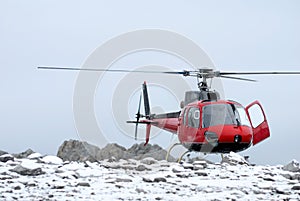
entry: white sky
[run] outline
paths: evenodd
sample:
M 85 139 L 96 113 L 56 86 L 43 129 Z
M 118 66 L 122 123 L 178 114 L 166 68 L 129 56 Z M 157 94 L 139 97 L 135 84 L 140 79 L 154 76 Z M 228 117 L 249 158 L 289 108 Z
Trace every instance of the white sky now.
M 81 66 L 90 53 L 103 43 L 115 36 L 130 31 L 147 28 L 165 29 L 179 33 L 191 39 L 204 49 L 219 69 L 225 71 L 245 71 L 300 70 L 300 2 L 296 0 L 292 1 L 199 1 L 153 1 L 149 2 L 137 1 L 59 1 L 55 0 L 37 1 L 30 0 L 24 1 L 1 0 L 0 5 L 0 69 L 0 90 L 1 94 L 0 105 L 0 130 L 1 136 L 0 149 L 12 152 L 18 152 L 30 148 L 42 153 L 55 154 L 59 145 L 66 139 L 78 138 L 73 118 L 72 103 L 74 86 L 78 74 L 74 72 L 53 72 L 39 71 L 35 68 L 40 65 Z M 226 98 L 236 100 L 245 105 L 257 99 L 263 104 L 271 127 L 271 138 L 241 154 L 248 155 L 253 162 L 268 164 L 286 163 L 294 158 L 300 161 L 299 149 L 300 135 L 298 128 L 300 121 L 298 116 L 300 99 L 298 92 L 300 84 L 300 77 L 292 76 L 261 76 L 251 77 L 261 82 L 252 83 L 223 80 Z

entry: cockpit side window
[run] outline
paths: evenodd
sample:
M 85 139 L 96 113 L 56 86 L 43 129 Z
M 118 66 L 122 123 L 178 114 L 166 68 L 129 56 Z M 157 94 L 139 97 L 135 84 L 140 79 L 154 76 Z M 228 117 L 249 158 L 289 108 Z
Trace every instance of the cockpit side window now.
M 188 126 L 191 127 L 195 128 L 199 128 L 200 124 L 200 112 L 199 108 L 191 107 L 193 108 L 190 108 L 187 115 L 188 119 Z
M 251 127 L 250 122 L 247 115 L 245 110 L 242 106 L 236 105 L 235 106 L 236 110 L 235 115 L 235 119 L 236 117 L 237 121 L 238 119 L 241 125 Z

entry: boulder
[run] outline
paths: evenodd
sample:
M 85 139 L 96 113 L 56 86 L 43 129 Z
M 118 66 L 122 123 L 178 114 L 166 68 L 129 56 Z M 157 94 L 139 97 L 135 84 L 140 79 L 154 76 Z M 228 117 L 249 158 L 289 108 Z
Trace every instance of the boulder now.
M 156 160 L 164 160 L 166 159 L 167 151 L 155 144 L 156 145 L 147 144 L 145 147 L 143 143 L 140 144 L 135 144 L 130 148 L 127 150 L 129 154 L 131 154 L 134 158 L 135 159 L 140 160 L 146 158 L 152 158 Z M 175 159 L 171 156 L 170 155 L 168 161 L 175 161 Z
M 14 161 L 14 157 L 12 155 L 8 154 L 4 154 L 0 156 L 0 160 L 1 162 L 5 162 L 10 161 L 8 160 Z
M 109 159 L 113 158 L 117 160 L 123 159 L 127 159 L 131 158 L 131 156 L 129 152 L 128 154 L 126 148 L 123 147 L 115 143 L 111 143 L 113 144 L 107 144 L 104 148 L 99 151 L 96 157 L 99 160 Z
M 282 169 L 286 171 L 295 172 L 300 172 L 300 166 L 298 161 L 294 160 L 292 160 L 292 161 L 283 167 Z
M 31 169 L 26 167 L 24 167 L 21 165 L 17 165 L 16 167 L 10 170 L 10 171 L 15 172 L 21 175 L 32 176 L 37 176 L 43 174 L 45 174 L 45 172 L 43 172 L 41 168 L 35 168 Z
M 96 156 L 100 150 L 101 149 L 96 146 L 92 145 L 86 142 L 75 140 L 67 140 L 69 141 L 64 141 L 64 142 L 59 148 L 57 154 L 58 157 L 60 158 L 64 161 L 79 161 L 83 162 L 84 161 L 88 161 L 95 162 L 97 157 Z
M 236 153 L 232 152 L 228 153 L 230 154 L 224 154 L 222 159 L 222 163 L 227 163 L 231 165 L 249 165 L 248 161 L 243 157 Z
M 36 152 L 32 151 L 34 150 L 28 149 L 26 151 L 16 154 L 14 154 L 12 155 L 16 158 L 26 158 L 30 155 Z
M 9 154 L 7 152 L 0 150 L 0 156 L 5 154 Z

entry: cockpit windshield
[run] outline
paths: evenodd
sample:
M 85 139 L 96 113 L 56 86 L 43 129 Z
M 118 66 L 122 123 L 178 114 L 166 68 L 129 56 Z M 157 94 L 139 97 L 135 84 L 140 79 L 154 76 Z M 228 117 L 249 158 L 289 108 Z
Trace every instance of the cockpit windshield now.
M 211 104 L 203 107 L 202 125 L 203 127 L 204 128 L 212 126 L 221 125 L 235 125 L 239 126 L 241 125 L 250 126 L 250 123 L 245 111 L 245 109 L 239 105 L 233 104 Z

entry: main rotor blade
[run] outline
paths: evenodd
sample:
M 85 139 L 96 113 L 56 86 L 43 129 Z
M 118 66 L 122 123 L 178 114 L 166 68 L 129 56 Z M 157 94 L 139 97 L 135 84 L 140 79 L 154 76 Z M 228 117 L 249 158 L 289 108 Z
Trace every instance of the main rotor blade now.
M 300 75 L 300 71 L 273 71 L 267 72 L 267 71 L 265 72 L 220 72 L 220 75 Z
M 38 69 L 56 70 L 63 70 L 80 71 L 90 71 L 107 72 L 125 73 L 149 73 L 166 74 L 177 74 L 186 76 L 189 75 L 190 72 L 195 72 L 193 71 L 151 71 L 137 70 L 133 70 L 115 69 L 106 69 L 88 68 L 68 67 L 47 66 L 39 66 Z
M 250 79 L 237 77 L 225 76 L 222 75 L 219 77 L 224 78 L 233 79 L 246 81 L 257 82 L 257 80 Z

